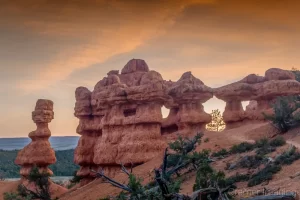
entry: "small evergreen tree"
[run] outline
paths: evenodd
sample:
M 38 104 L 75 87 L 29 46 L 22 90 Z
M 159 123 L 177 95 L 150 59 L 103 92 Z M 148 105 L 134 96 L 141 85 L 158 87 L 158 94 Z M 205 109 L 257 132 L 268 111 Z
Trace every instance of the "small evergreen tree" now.
M 293 67 L 291 71 L 293 72 L 297 81 L 300 82 L 300 71 L 296 68 Z
M 290 96 L 286 96 L 288 97 L 278 97 L 272 107 L 273 107 L 274 114 L 272 115 L 268 115 L 264 113 L 265 119 L 270 120 L 274 126 L 280 130 L 283 133 L 287 132 L 287 131 L 298 122 L 294 119 L 292 113 L 297 110 L 296 109 L 300 107 L 296 100 L 296 97 Z
M 213 109 L 211 115 L 212 117 L 212 121 L 208 124 L 207 125 L 207 130 L 214 131 L 220 131 L 224 130 L 225 126 L 225 124 L 223 120 L 222 114 L 221 114 L 220 110 L 216 109 L 214 111 Z
M 220 199 L 232 199 L 232 196 L 228 193 L 231 191 L 236 188 L 236 187 L 229 182 L 225 177 L 225 176 L 224 172 L 219 171 L 215 171 L 209 164 L 208 162 L 202 162 L 200 166 L 197 171 L 195 185 L 194 183 L 193 190 L 196 191 L 204 191 L 206 190 L 210 192 L 202 192 L 200 198 L 201 199 L 211 199 L 215 200 Z
M 5 196 L 5 200 L 17 200 L 15 199 L 25 200 L 29 199 L 31 200 L 35 199 L 42 200 L 51 200 L 51 197 L 49 189 L 50 183 L 49 179 L 50 175 L 49 173 L 43 172 L 39 172 L 39 170 L 37 167 L 33 167 L 30 172 L 28 179 L 30 183 L 34 183 L 36 187 L 35 191 L 28 189 L 26 186 L 22 185 L 22 184 L 18 186 L 18 193 L 6 193 Z

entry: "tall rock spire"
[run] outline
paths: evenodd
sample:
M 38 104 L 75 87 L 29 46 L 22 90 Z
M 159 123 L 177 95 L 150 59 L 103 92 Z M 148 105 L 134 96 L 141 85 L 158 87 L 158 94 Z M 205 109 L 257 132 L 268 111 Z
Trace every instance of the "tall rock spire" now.
M 20 175 L 21 173 L 22 178 L 27 178 L 31 170 L 35 166 L 37 166 L 40 172 L 45 172 L 51 175 L 53 174 L 51 170 L 47 166 L 56 162 L 55 152 L 52 148 L 48 140 L 51 135 L 51 133 L 48 127 L 48 123 L 50 123 L 54 117 L 53 107 L 53 103 L 51 100 L 39 99 L 36 104 L 35 109 L 32 113 L 32 119 L 36 125 L 38 129 L 29 133 L 29 137 L 32 139 L 31 143 L 26 146 L 19 152 L 15 161 L 16 164 L 21 166 Z

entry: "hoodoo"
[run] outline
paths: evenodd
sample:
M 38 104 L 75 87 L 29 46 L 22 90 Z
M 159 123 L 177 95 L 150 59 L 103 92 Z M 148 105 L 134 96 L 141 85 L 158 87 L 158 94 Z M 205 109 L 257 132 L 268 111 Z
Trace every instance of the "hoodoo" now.
M 149 161 L 163 151 L 166 146 L 166 142 L 161 139 L 161 129 L 162 117 L 161 108 L 167 100 L 166 89 L 164 81 L 159 73 L 154 71 L 150 71 L 145 61 L 137 59 L 133 59 L 128 62 L 122 70 L 121 74 L 116 70 L 110 71 L 107 76 L 97 83 L 93 91 L 89 92 L 86 88 L 80 87 L 76 90 L 76 95 L 75 116 L 81 120 L 76 131 L 82 135 L 75 152 L 75 162 L 81 166 L 78 175 L 85 177 L 86 182 L 93 178 L 90 169 L 99 167 L 105 170 L 106 174 L 113 176 L 120 171 L 120 164 L 127 166 L 132 164 L 137 165 Z
M 33 182 L 29 182 L 28 177 L 33 167 L 37 167 L 40 173 L 47 173 L 51 176 L 54 173 L 47 167 L 56 162 L 55 152 L 51 147 L 50 143 L 48 140 L 51 135 L 51 133 L 48 127 L 48 123 L 50 123 L 54 117 L 53 106 L 53 101 L 44 99 L 39 99 L 36 103 L 35 109 L 32 113 L 32 118 L 38 128 L 28 134 L 32 141 L 19 152 L 15 161 L 16 164 L 21 166 L 20 174 L 21 176 L 21 182 L 26 188 L 35 192 L 40 188 Z M 51 196 L 61 195 L 67 191 L 67 189 L 61 186 L 54 183 L 48 178 L 49 184 L 49 192 Z
M 177 82 L 170 84 L 170 85 L 166 93 L 171 97 L 169 101 L 165 104 L 170 110 L 169 116 L 163 121 L 162 126 L 162 134 L 179 133 L 187 136 L 199 132 L 205 128 L 206 124 L 211 121 L 211 116 L 205 112 L 202 104 L 213 97 L 213 90 L 205 85 L 202 81 L 194 77 L 190 72 L 185 72 L 182 76 Z M 175 134 L 171 135 L 176 136 Z
M 34 166 L 38 167 L 39 171 L 48 173 L 51 175 L 53 174 L 51 170 L 47 167 L 51 164 L 54 164 L 56 161 L 55 153 L 50 144 L 48 140 L 51 135 L 48 125 L 54 117 L 53 106 L 53 101 L 41 99 L 37 101 L 35 109 L 32 113 L 32 118 L 38 128 L 34 131 L 29 133 L 29 137 L 32 139 L 31 143 L 26 146 L 19 152 L 15 161 L 16 164 L 21 166 L 20 174 L 24 178 L 28 177 L 31 170 Z
M 150 70 L 146 62 L 140 59 L 131 59 L 123 68 L 120 74 L 119 70 L 112 70 L 101 80 L 95 85 L 94 90 L 90 91 L 84 87 L 77 87 L 75 94 L 76 99 L 75 110 L 75 116 L 80 119 L 77 131 L 81 136 L 75 151 L 75 162 L 81 166 L 77 174 L 83 178 L 81 183 L 85 184 L 94 179 L 92 171 L 102 168 L 106 174 L 112 177 L 120 172 L 120 163 L 126 166 L 143 164 L 162 153 L 168 142 L 176 138 L 180 135 L 190 137 L 204 130 L 206 126 L 211 120 L 211 116 L 204 111 L 203 104 L 214 96 L 225 101 L 226 105 L 223 116 L 228 129 L 245 123 L 262 122 L 264 118 L 262 111 L 268 114 L 272 113 L 271 104 L 277 96 L 300 94 L 300 83 L 296 80 L 292 72 L 273 68 L 266 71 L 265 76 L 251 74 L 240 81 L 215 89 L 208 87 L 199 79 L 193 76 L 191 72 L 185 72 L 177 82 L 165 81 L 158 72 Z M 163 119 L 161 109 L 163 105 L 170 110 L 169 116 Z M 251 101 L 244 112 L 241 101 Z
M 282 96 L 295 95 L 300 94 L 300 83 L 296 81 L 293 73 L 289 71 L 275 68 L 271 68 L 265 72 L 265 76 L 258 76 L 254 74 L 249 75 L 240 81 L 218 88 L 214 90 L 214 95 L 218 98 L 224 100 L 226 103 L 225 112 L 224 110 L 223 117 L 227 128 L 237 127 L 243 123 L 251 123 L 257 121 L 261 121 L 265 119 L 263 113 L 270 114 L 273 112 L 271 106 L 274 101 L 278 96 Z M 244 101 L 250 101 L 250 103 L 246 110 L 244 112 L 241 102 Z

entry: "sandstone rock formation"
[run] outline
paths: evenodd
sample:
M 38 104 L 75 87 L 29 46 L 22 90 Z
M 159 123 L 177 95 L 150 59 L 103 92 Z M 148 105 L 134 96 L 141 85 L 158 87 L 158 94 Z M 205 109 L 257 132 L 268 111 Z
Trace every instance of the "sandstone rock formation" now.
M 51 133 L 48 127 L 48 123 L 50 123 L 54 117 L 53 107 L 53 103 L 51 100 L 39 99 L 36 104 L 35 110 L 32 113 L 32 118 L 38 128 L 34 131 L 29 133 L 29 137 L 32 139 L 31 143 L 26 146 L 19 152 L 15 161 L 16 164 L 21 166 L 20 174 L 21 176 L 21 184 L 25 186 L 29 190 L 36 192 L 39 188 L 35 183 L 28 180 L 28 177 L 33 167 L 37 167 L 40 173 L 48 173 L 49 175 L 53 175 L 53 172 L 47 167 L 51 164 L 54 164 L 56 161 L 55 153 L 50 144 L 48 140 L 51 135 Z M 54 183 L 49 179 L 49 192 L 51 197 L 55 198 L 60 195 L 66 192 L 68 190 L 61 186 Z
M 160 124 L 162 119 L 161 108 L 164 102 L 164 89 L 163 80 L 160 74 L 153 71 L 149 71 L 147 64 L 142 60 L 131 60 L 125 66 L 121 74 L 110 74 L 104 79 L 97 84 L 92 94 L 92 107 L 96 110 L 106 110 L 101 123 L 103 127 L 102 133 L 102 137 L 98 139 L 97 143 L 94 150 L 94 162 L 100 166 L 110 166 L 118 168 L 119 164 L 129 165 L 134 164 L 140 164 L 150 160 L 164 149 L 165 144 L 160 137 Z
M 81 137 L 75 150 L 74 161 L 77 164 L 81 166 L 77 174 L 77 175 L 82 177 L 82 184 L 86 183 L 93 179 L 93 174 L 91 173 L 91 169 L 96 170 L 97 168 L 93 161 L 94 155 L 94 147 L 95 143 L 99 137 L 101 137 L 102 133 L 101 120 L 101 115 L 92 115 L 91 98 L 91 93 L 86 87 L 80 87 L 76 89 L 75 95 L 76 99 L 75 110 L 75 115 L 79 120 L 79 124 L 77 128 L 77 133 L 81 135 Z
M 160 74 L 154 71 L 150 71 L 145 61 L 134 59 L 128 62 L 119 75 L 119 71 L 115 70 L 110 71 L 107 76 L 96 84 L 93 91 L 89 92 L 87 88 L 79 87 L 76 91 L 76 95 L 75 116 L 81 120 L 76 131 L 82 135 L 75 152 L 75 162 L 79 164 L 81 168 L 77 175 L 84 176 L 87 181 L 89 177 L 93 178 L 89 168 L 100 167 L 104 169 L 108 175 L 112 176 L 120 170 L 121 163 L 127 166 L 140 164 L 148 161 L 162 152 L 166 146 L 166 142 L 161 139 L 161 125 L 162 119 L 161 108 L 168 97 L 166 94 L 166 87 Z
M 173 98 L 165 104 L 170 110 L 169 116 L 163 121 L 162 126 L 162 134 L 168 134 L 178 132 L 182 134 L 187 136 L 199 132 L 205 128 L 206 124 L 211 121 L 211 116 L 204 112 L 202 103 L 206 102 L 208 100 L 213 97 L 213 90 L 205 85 L 202 81 L 194 77 L 190 72 L 185 72 L 182 76 L 178 81 L 170 85 L 166 93 Z M 174 133 L 173 136 L 177 136 Z
M 48 125 L 54 117 L 53 106 L 53 101 L 41 99 L 37 101 L 35 109 L 32 113 L 32 120 L 36 123 L 37 129 L 29 134 L 29 136 L 32 140 L 31 143 L 26 146 L 19 152 L 15 161 L 16 164 L 21 166 L 20 174 L 25 180 L 29 174 L 33 166 L 37 166 L 40 172 L 44 172 L 48 173 L 52 175 L 52 171 L 47 166 L 56 162 L 55 153 L 50 144 L 48 140 L 51 135 Z
M 75 116 L 80 119 L 77 131 L 81 136 L 75 151 L 75 162 L 81 166 L 78 174 L 84 178 L 82 183 L 85 184 L 94 178 L 91 169 L 103 168 L 108 176 L 113 176 L 120 171 L 120 164 L 127 166 L 141 164 L 150 160 L 162 152 L 169 141 L 177 138 L 179 132 L 182 136 L 192 136 L 206 128 L 206 124 L 211 121 L 211 116 L 204 111 L 202 104 L 214 96 L 227 102 L 223 116 L 228 128 L 236 126 L 247 121 L 260 121 L 264 119 L 262 112 L 271 113 L 270 103 L 278 96 L 300 94 L 300 83 L 295 80 L 295 76 L 289 71 L 274 68 L 266 71 L 265 76 L 251 74 L 239 81 L 213 90 L 187 71 L 177 82 L 163 80 L 162 76 L 157 71 L 151 71 L 144 60 L 132 59 L 126 64 L 122 70 L 112 70 L 101 80 L 95 85 L 94 90 L 90 91 L 84 87 L 77 88 L 75 94 L 76 99 L 75 110 Z M 163 105 L 170 110 L 169 116 L 163 120 L 161 109 Z M 244 112 L 241 101 L 251 101 Z
M 225 110 L 223 114 L 224 121 L 226 122 L 227 128 L 234 127 L 238 125 L 242 122 L 260 120 L 264 120 L 264 115 L 261 113 L 272 114 L 271 104 L 275 100 L 277 96 L 283 96 L 300 94 L 300 83 L 296 81 L 293 73 L 289 71 L 275 68 L 271 68 L 265 72 L 265 76 L 264 77 L 251 74 L 246 77 L 240 81 L 218 88 L 214 90 L 214 95 L 218 98 L 224 100 L 226 104 Z M 248 108 L 244 112 L 241 102 L 244 101 L 252 101 Z

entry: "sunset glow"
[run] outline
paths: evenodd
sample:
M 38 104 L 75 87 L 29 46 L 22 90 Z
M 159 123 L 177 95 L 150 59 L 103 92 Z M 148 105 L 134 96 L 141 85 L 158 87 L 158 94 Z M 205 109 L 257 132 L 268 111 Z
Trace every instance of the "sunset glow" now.
M 300 37 L 300 2 L 296 0 L 277 1 L 273 0 L 161 0 L 147 1 L 130 0 L 126 1 L 118 0 L 87 0 L 83 1 L 77 0 L 72 1 L 62 0 L 3 0 L 0 7 L 0 89 L 1 97 L 0 109 L 2 113 L 0 120 L 1 131 L 0 137 L 26 137 L 29 132 L 34 129 L 34 124 L 31 120 L 31 115 L 37 99 L 42 98 L 51 99 L 54 103 L 55 117 L 50 126 L 53 136 L 76 135 L 76 127 L 78 123 L 78 119 L 74 117 L 75 91 L 76 87 L 85 86 L 92 90 L 95 84 L 105 76 L 107 72 L 114 69 L 119 70 L 132 58 L 144 59 L 152 70 L 160 72 L 165 80 L 178 80 L 185 71 L 192 71 L 193 75 L 212 88 L 221 86 L 239 80 L 251 73 L 263 75 L 267 69 L 273 67 L 285 69 L 300 68 Z M 205 103 L 205 110 L 209 112 L 214 109 L 224 110 L 225 103 L 214 98 Z M 164 115 L 168 114 L 166 109 Z

